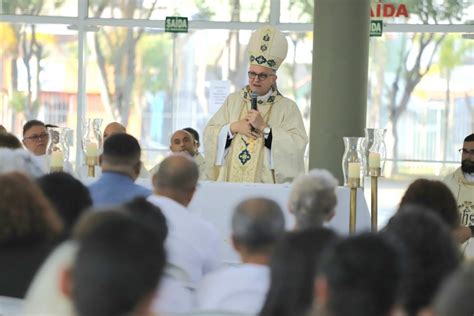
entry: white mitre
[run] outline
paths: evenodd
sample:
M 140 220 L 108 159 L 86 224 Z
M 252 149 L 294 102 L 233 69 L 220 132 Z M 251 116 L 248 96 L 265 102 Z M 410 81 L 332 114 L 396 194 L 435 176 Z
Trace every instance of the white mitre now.
M 270 25 L 266 25 L 256 30 L 252 35 L 249 42 L 248 47 L 249 60 L 251 65 L 258 65 L 272 69 L 276 71 L 280 66 L 286 57 L 288 49 L 288 43 L 284 34 L 275 27 Z

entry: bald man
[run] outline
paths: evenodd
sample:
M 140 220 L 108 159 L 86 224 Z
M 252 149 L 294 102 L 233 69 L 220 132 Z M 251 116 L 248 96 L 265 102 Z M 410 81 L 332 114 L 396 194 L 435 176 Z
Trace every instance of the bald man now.
M 207 180 L 206 173 L 205 160 L 200 156 L 198 156 L 198 145 L 195 139 L 191 133 L 185 130 L 178 130 L 174 132 L 170 138 L 170 145 L 169 147 L 172 154 L 181 153 L 188 155 L 193 158 L 198 167 L 199 171 L 199 180 Z M 158 170 L 160 164 L 158 164 L 151 169 L 151 174 L 155 174 Z
M 117 122 L 112 122 L 107 125 L 104 130 L 103 137 L 104 141 L 110 136 L 114 134 L 121 133 L 126 133 L 126 127 L 121 124 Z
M 169 156 L 163 160 L 159 166 L 157 173 L 153 175 L 152 182 L 154 190 L 154 194 L 148 197 L 148 201 L 159 207 L 166 219 L 167 223 L 170 228 L 165 244 L 167 255 L 167 261 L 171 266 L 179 268 L 181 275 L 172 274 L 168 275 L 181 290 L 168 288 L 165 283 L 160 289 L 157 312 L 165 314 L 179 312 L 186 312 L 181 305 L 165 300 L 174 296 L 163 294 L 172 292 L 179 293 L 180 299 L 187 302 L 186 298 L 193 299 L 191 290 L 202 278 L 206 274 L 220 267 L 223 239 L 212 225 L 194 213 L 189 211 L 187 207 L 191 201 L 196 190 L 199 172 L 196 164 L 191 157 L 182 154 Z
M 127 133 L 125 126 L 120 123 L 116 122 L 110 122 L 105 128 L 103 134 L 103 141 L 105 142 L 106 139 L 111 136 L 115 134 L 122 134 Z M 139 178 L 146 179 L 150 178 L 150 172 L 144 167 L 143 163 L 142 163 L 140 171 Z

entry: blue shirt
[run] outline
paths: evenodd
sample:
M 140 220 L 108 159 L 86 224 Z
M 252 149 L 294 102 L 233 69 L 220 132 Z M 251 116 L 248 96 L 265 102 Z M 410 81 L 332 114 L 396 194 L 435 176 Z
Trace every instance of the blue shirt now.
M 98 207 L 111 206 L 124 203 L 129 201 L 136 197 L 147 197 L 153 193 L 149 189 L 134 183 L 133 179 L 124 174 L 113 172 L 103 172 L 101 177 L 95 182 L 88 186 L 90 192 L 94 207 Z

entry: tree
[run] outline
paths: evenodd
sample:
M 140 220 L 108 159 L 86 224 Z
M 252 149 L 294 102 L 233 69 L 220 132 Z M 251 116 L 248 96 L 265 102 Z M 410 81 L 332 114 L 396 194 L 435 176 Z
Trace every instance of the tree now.
M 446 34 L 437 35 L 432 33 L 415 33 L 411 39 L 410 44 L 406 36 L 402 37 L 405 42 L 399 52 L 400 61 L 396 71 L 394 79 L 388 87 L 387 98 L 389 113 L 389 119 L 391 123 L 391 130 L 394 141 L 393 146 L 393 158 L 395 161 L 393 172 L 398 172 L 397 164 L 399 145 L 398 126 L 399 120 L 402 115 L 407 109 L 411 98 L 411 94 L 422 79 L 429 71 L 433 62 L 433 59 L 446 36 Z M 439 5 L 437 0 L 411 0 L 406 2 L 411 15 L 417 15 L 424 24 L 455 20 L 461 18 L 463 6 L 463 0 L 445 0 L 443 5 Z
M 40 74 L 42 70 L 41 62 L 46 56 L 44 45 L 39 38 L 36 24 L 30 24 L 22 25 L 16 24 L 11 24 L 10 26 L 15 38 L 16 45 L 10 48 L 11 60 L 11 94 L 10 102 L 12 107 L 18 112 L 23 112 L 27 120 L 36 118 L 40 107 L 40 97 L 41 89 Z M 2 7 L 4 12 L 21 15 L 27 15 L 36 16 L 41 13 L 45 5 L 45 0 L 3 0 Z M 17 62 L 20 58 L 27 72 L 26 83 L 27 90 L 26 93 L 18 91 L 18 66 Z M 53 5 L 58 8 L 63 4 L 65 0 L 56 0 Z
M 446 161 L 450 143 L 449 138 L 450 134 L 449 133 L 452 127 L 451 116 L 451 86 L 452 72 L 455 67 L 461 65 L 466 55 L 466 52 L 474 47 L 472 43 L 465 41 L 460 41 L 458 46 L 453 35 L 446 37 L 441 46 L 439 56 L 439 64 L 440 70 L 446 81 L 445 105 L 443 133 L 444 134 L 443 141 L 443 161 Z
M 101 95 L 107 113 L 112 116 L 115 121 L 120 121 L 127 126 L 130 113 L 130 105 L 132 98 L 132 94 L 136 79 L 136 63 L 137 45 L 144 33 L 145 29 L 127 28 L 113 28 L 109 30 L 104 29 L 94 34 L 93 45 L 103 85 Z M 113 18 L 118 12 L 119 18 L 132 19 L 149 19 L 155 8 L 158 0 L 155 0 L 145 7 L 144 3 L 149 1 L 124 1 L 112 2 L 105 0 L 91 0 L 89 4 L 93 13 L 94 18 L 100 18 L 106 9 L 111 12 Z

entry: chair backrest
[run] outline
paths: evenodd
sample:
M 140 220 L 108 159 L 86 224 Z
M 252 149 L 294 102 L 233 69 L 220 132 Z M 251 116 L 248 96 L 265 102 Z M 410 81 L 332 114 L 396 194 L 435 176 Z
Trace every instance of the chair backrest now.
M 0 316 L 15 316 L 20 315 L 23 306 L 24 300 L 22 299 L 12 297 L 0 296 Z

